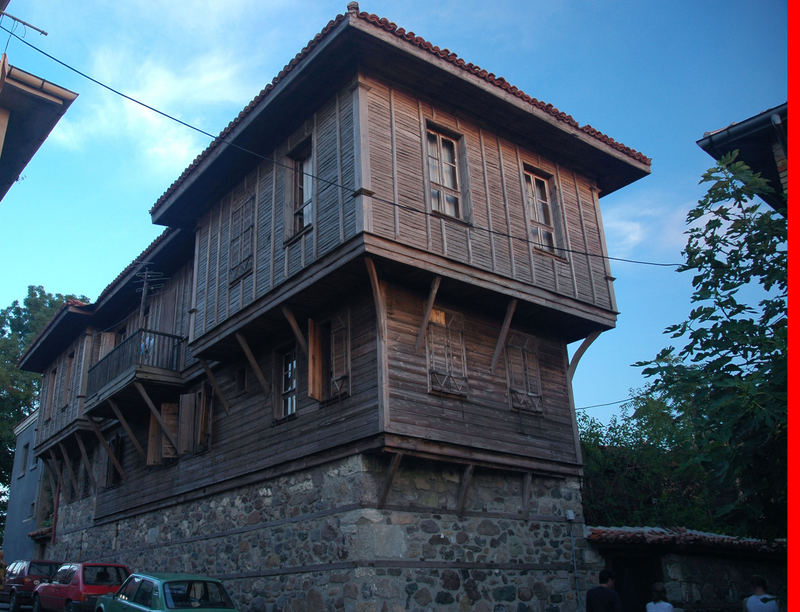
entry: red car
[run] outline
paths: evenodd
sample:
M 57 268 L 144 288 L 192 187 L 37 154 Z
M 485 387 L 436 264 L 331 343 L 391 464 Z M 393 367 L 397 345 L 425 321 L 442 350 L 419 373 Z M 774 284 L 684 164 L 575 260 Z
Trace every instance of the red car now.
M 21 605 L 29 605 L 32 601 L 32 595 L 34 588 L 42 582 L 50 580 L 62 563 L 61 561 L 41 560 L 19 560 L 12 563 L 7 567 L 5 583 L 0 591 L 0 601 L 8 603 L 10 612 L 19 612 Z
M 60 612 L 94 612 L 95 603 L 98 596 L 111 592 L 115 592 L 131 572 L 126 566 L 119 564 L 93 563 L 66 563 L 60 567 L 50 582 L 39 584 L 35 589 L 33 595 L 33 612 L 48 610 Z

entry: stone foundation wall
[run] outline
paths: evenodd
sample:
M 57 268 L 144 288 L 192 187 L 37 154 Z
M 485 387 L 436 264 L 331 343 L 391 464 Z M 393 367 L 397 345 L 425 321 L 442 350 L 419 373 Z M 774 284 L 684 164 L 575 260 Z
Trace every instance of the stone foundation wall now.
M 60 509 L 57 542 L 46 551 L 51 558 L 118 561 L 140 571 L 181 571 L 205 573 L 223 578 L 241 610 L 376 610 L 541 610 L 567 612 L 579 609 L 573 563 L 578 565 L 577 585 L 581 596 L 592 583 L 602 560 L 587 550 L 583 536 L 581 503 L 578 480 L 533 478 L 527 502 L 522 503 L 523 479 L 520 474 L 475 468 L 461 518 L 456 514 L 463 469 L 438 462 L 403 459 L 383 509 L 375 507 L 387 475 L 388 458 L 361 455 L 167 508 L 104 524 L 93 525 L 91 498 Z M 565 520 L 569 509 L 575 514 L 575 522 Z

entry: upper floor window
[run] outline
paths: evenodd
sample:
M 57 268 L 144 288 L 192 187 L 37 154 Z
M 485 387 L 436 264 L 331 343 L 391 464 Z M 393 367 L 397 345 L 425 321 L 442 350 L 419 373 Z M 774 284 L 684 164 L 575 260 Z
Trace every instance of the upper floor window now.
M 554 221 L 554 199 L 549 178 L 526 168 L 524 172 L 526 203 L 530 227 L 532 246 L 556 254 L 556 237 Z
M 462 314 L 442 310 L 434 309 L 431 314 L 427 332 L 427 356 L 429 379 L 429 390 L 458 395 L 466 395 L 468 391 L 467 380 L 465 347 L 464 342 L 464 323 Z
M 311 226 L 313 211 L 313 172 L 311 143 L 309 141 L 291 154 L 292 162 L 292 178 L 293 184 L 292 207 L 292 235 L 296 234 Z
M 229 253 L 229 280 L 234 281 L 252 270 L 253 262 L 254 201 L 254 197 L 249 197 L 237 205 L 231 212 L 230 246 Z
M 58 371 L 57 368 L 53 368 L 49 374 L 47 384 L 47 390 L 43 404 L 44 420 L 51 418 L 56 401 L 55 395 Z
M 461 179 L 459 170 L 458 149 L 458 144 L 455 139 L 433 129 L 427 129 L 427 147 L 428 175 L 430 183 L 430 202 L 431 210 L 456 218 L 464 218 L 464 209 L 461 192 Z

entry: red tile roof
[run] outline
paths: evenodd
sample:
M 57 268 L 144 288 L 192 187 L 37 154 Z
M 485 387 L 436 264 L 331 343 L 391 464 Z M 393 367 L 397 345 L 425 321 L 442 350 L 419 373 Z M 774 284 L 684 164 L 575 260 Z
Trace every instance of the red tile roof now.
M 771 542 L 750 538 L 743 538 L 692 530 L 683 528 L 635 527 L 587 527 L 589 533 L 587 540 L 594 544 L 622 546 L 645 545 L 658 545 L 710 547 L 732 550 L 749 550 L 759 552 L 780 552 L 786 550 L 786 540 L 778 540 Z
M 348 6 L 348 13 L 413 45 L 449 62 L 467 72 L 515 96 L 570 126 L 576 128 L 632 158 L 649 166 L 652 160 L 639 152 L 619 142 L 588 125 L 582 126 L 571 116 L 561 111 L 552 105 L 534 98 L 509 83 L 505 79 L 487 71 L 474 64 L 466 62 L 448 49 L 441 49 L 422 38 L 386 19 L 370 13 L 359 11 L 357 2 L 350 2 Z M 193 170 L 217 148 L 232 131 L 262 100 L 266 98 L 285 77 L 347 16 L 340 14 L 328 23 L 274 78 L 220 133 L 204 151 L 200 153 L 162 195 L 150 210 L 151 214 L 170 196 L 174 193 Z

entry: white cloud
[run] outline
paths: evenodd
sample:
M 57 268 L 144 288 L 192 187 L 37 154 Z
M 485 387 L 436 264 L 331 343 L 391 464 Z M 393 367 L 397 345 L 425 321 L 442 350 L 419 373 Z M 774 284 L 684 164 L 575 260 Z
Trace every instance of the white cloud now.
M 636 200 L 622 199 L 608 205 L 603 204 L 603 217 L 609 254 L 614 257 L 647 259 L 671 257 L 673 261 L 685 245 L 685 216 L 692 204 L 686 203 L 677 205 L 667 197 L 661 197 L 651 194 L 638 197 Z

